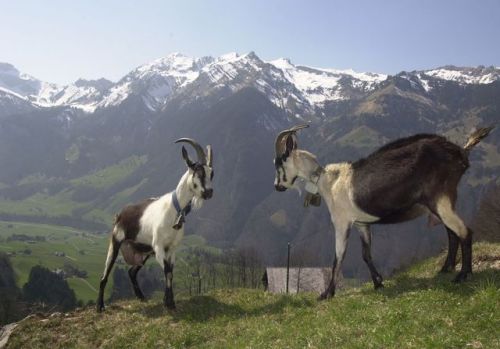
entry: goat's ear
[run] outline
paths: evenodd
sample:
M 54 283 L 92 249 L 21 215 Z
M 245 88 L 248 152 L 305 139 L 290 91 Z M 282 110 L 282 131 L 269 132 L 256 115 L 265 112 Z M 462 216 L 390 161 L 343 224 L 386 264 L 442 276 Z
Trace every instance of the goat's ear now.
M 212 167 L 213 161 L 213 151 L 211 145 L 207 145 L 207 165 L 210 167 Z
M 291 134 L 287 136 L 286 143 L 286 152 L 291 153 L 292 150 L 296 148 L 295 139 L 294 141 L 294 136 Z
M 195 165 L 194 164 L 190 159 L 188 155 L 187 151 L 183 145 L 182 150 L 182 154 L 183 158 L 185 161 L 188 167 L 191 168 Z

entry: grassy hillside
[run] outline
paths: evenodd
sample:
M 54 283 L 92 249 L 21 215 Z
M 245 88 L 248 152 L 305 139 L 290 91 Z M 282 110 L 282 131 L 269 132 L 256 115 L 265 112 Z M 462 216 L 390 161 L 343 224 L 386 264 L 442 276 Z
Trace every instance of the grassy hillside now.
M 178 310 L 173 313 L 166 312 L 157 299 L 142 303 L 135 301 L 119 302 L 109 306 L 104 314 L 97 314 L 90 308 L 44 318 L 39 316 L 23 321 L 11 337 L 8 348 L 89 348 L 93 347 L 114 348 L 122 347 L 143 348 L 159 347 L 164 348 L 336 348 L 500 348 L 500 244 L 479 243 L 474 246 L 474 275 L 472 280 L 462 285 L 450 283 L 452 276 L 435 274 L 444 260 L 442 256 L 425 261 L 387 281 L 385 289 L 376 291 L 369 284 L 342 292 L 330 301 L 317 302 L 311 293 L 297 296 L 275 295 L 256 290 L 218 290 L 203 296 L 178 299 Z
M 114 164 L 80 177 L 67 180 L 52 177 L 48 178 L 40 174 L 30 175 L 21 179 L 5 191 L 0 193 L 0 214 L 5 216 L 14 215 L 18 217 L 37 222 L 43 222 L 47 218 L 76 218 L 85 224 L 85 222 L 96 223 L 103 227 L 113 221 L 113 215 L 125 205 L 131 203 L 130 197 L 146 180 L 139 181 L 139 183 L 126 183 L 123 190 L 120 185 L 126 182 L 130 175 L 139 168 L 147 161 L 147 157 L 134 155 Z M 111 199 L 109 193 L 110 189 L 113 194 Z M 4 187 L 0 183 L 0 190 Z
M 35 265 L 41 265 L 52 270 L 64 267 L 66 262 L 88 272 L 88 278 L 84 279 L 73 277 L 67 279 L 70 286 L 76 293 L 77 298 L 85 302 L 96 298 L 96 292 L 95 288 L 99 281 L 99 277 L 102 272 L 108 240 L 108 235 L 99 235 L 82 232 L 71 228 L 58 226 L 13 222 L 0 222 L 0 251 L 13 254 L 10 258 L 17 277 L 17 283 L 20 288 L 27 282 L 31 268 Z M 9 241 L 9 237 L 20 234 L 32 237 L 43 237 L 46 241 Z M 64 256 L 57 256 L 59 252 L 64 252 Z M 29 255 L 23 252 L 29 250 Z

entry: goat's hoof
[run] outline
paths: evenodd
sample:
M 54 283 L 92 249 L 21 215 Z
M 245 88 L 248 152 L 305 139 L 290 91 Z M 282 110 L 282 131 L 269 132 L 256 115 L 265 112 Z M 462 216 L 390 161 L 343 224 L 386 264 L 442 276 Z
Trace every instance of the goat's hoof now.
M 102 312 L 105 310 L 105 306 L 103 305 L 97 305 L 96 309 L 97 313 L 101 313 Z
M 175 311 L 176 309 L 176 307 L 175 302 L 166 302 L 165 301 L 164 306 L 167 310 L 171 310 Z
M 455 283 L 461 283 L 466 281 L 468 277 L 468 276 L 472 274 L 471 272 L 461 272 L 463 271 L 459 272 L 453 281 Z
M 447 274 L 453 272 L 455 268 L 447 265 L 444 265 L 439 272 L 441 274 Z
M 374 284 L 374 289 L 383 289 L 384 287 L 383 283 L 379 282 L 381 283 Z
M 326 300 L 333 297 L 334 295 L 335 294 L 331 294 L 328 292 L 323 292 L 318 298 L 317 300 L 319 301 Z

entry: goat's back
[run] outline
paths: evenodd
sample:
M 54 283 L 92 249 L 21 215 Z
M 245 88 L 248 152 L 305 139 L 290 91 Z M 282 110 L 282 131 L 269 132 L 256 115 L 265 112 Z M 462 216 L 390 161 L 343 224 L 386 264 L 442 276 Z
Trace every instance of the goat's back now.
M 469 165 L 466 151 L 457 145 L 448 141 L 444 137 L 430 134 L 419 134 L 392 142 L 382 147 L 367 157 L 352 164 L 353 172 L 353 189 L 355 202 L 365 211 L 379 217 L 408 209 L 418 203 L 427 205 L 436 195 L 444 193 L 455 193 L 461 177 Z

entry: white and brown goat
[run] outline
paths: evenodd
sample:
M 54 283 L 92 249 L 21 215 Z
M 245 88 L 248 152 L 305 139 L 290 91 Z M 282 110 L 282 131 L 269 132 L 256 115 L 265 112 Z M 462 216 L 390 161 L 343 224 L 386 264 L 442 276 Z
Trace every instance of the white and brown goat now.
M 190 138 L 181 138 L 174 143 L 185 142 L 191 144 L 196 151 L 198 162 L 191 161 L 183 145 L 182 154 L 188 168 L 180 180 L 175 190 L 157 198 L 150 198 L 138 204 L 127 206 L 116 216 L 107 255 L 103 276 L 100 282 L 100 287 L 97 302 L 97 311 L 104 311 L 104 291 L 108 277 L 119 252 L 121 250 L 124 260 L 130 265 L 129 274 L 135 294 L 139 299 L 143 300 L 144 296 L 137 282 L 137 274 L 149 257 L 153 254 L 164 272 L 166 283 L 164 298 L 164 305 L 170 309 L 175 309 L 175 305 L 172 285 L 175 251 L 184 234 L 183 219 L 189 212 L 192 206 L 196 208 L 200 207 L 203 201 L 211 198 L 213 193 L 212 182 L 214 173 L 212 167 L 212 149 L 208 145 L 206 154 L 201 146 Z
M 335 229 L 335 255 L 332 270 L 332 278 L 328 287 L 321 295 L 320 299 L 332 297 L 335 293 L 335 287 L 345 253 L 350 229 L 353 225 L 358 228 L 362 242 L 362 256 L 369 268 L 375 288 L 382 287 L 382 278 L 374 266 L 371 255 L 371 225 L 396 223 L 410 220 L 427 213 L 435 219 L 439 219 L 445 226 L 448 234 L 449 246 L 447 258 L 441 272 L 449 272 L 455 269 L 457 250 L 460 243 L 462 254 L 462 268 L 454 280 L 458 282 L 465 280 L 472 271 L 472 233 L 455 211 L 458 183 L 469 165 L 468 156 L 470 149 L 489 133 L 493 127 L 479 129 L 470 136 L 464 147 L 460 147 L 441 136 L 430 134 L 420 134 L 394 141 L 384 146 L 368 156 L 353 163 L 336 163 L 322 167 L 313 154 L 297 148 L 296 132 L 309 125 L 301 125 L 281 132 L 276 139 L 276 156 L 274 161 L 276 170 L 275 189 L 282 192 L 293 186 L 298 177 L 306 181 L 306 189 L 309 193 L 323 198 L 329 210 Z

